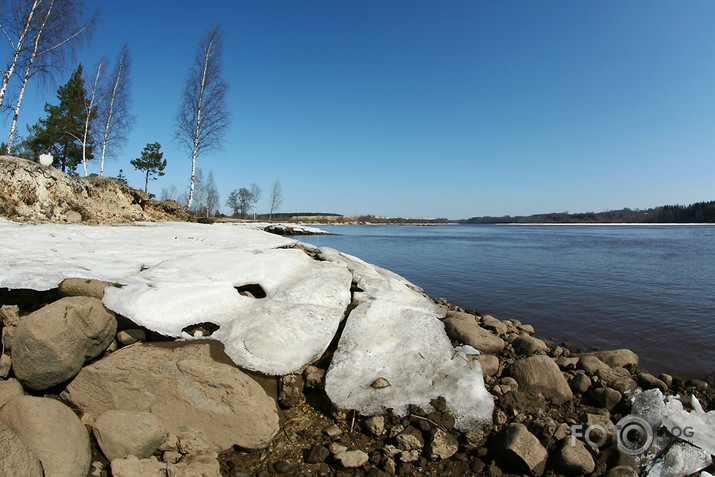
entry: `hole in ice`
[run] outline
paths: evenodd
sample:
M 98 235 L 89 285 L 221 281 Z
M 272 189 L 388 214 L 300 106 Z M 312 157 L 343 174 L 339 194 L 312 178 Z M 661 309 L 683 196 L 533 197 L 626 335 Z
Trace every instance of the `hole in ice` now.
M 267 295 L 263 288 L 258 284 L 250 284 L 246 285 L 240 286 L 235 287 L 236 291 L 241 295 L 251 298 L 265 298 Z
M 187 326 L 181 330 L 195 337 L 204 336 L 210 336 L 221 327 L 220 326 L 210 322 L 205 322 Z

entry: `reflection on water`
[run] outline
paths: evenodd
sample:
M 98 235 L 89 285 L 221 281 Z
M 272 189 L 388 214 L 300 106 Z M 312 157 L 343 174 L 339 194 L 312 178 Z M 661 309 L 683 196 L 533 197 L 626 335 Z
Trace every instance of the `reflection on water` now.
M 601 348 L 631 348 L 640 355 L 641 367 L 656 373 L 667 372 L 683 377 L 703 377 L 715 369 L 715 226 L 586 226 L 447 225 L 426 227 L 410 226 L 324 226 L 325 230 L 341 235 L 306 237 L 302 240 L 321 246 L 330 246 L 396 272 L 423 288 L 429 296 L 446 298 L 459 306 L 492 314 L 501 319 L 514 318 L 533 325 L 540 336 L 567 343 L 571 347 Z

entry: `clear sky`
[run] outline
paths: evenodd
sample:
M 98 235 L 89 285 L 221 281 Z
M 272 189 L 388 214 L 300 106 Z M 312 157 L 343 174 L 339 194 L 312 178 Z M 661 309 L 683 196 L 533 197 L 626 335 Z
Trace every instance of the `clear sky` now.
M 190 178 L 190 158 L 173 139 L 175 121 L 187 73 L 203 33 L 217 23 L 225 30 L 224 77 L 231 86 L 227 98 L 233 119 L 222 150 L 198 158 L 197 167 L 214 173 L 223 203 L 231 190 L 257 183 L 264 193 L 257 211 L 267 211 L 270 188 L 277 178 L 283 186 L 283 211 L 326 212 L 388 216 L 465 218 L 486 215 L 522 215 L 560 211 L 580 212 L 715 200 L 715 3 L 708 1 L 416 1 L 278 1 L 94 0 L 88 5 L 101 11 L 102 20 L 91 43 L 76 56 L 90 70 L 103 54 L 114 60 L 122 45 L 128 42 L 132 61 L 132 97 L 136 123 L 123 150 L 106 165 L 105 174 L 115 176 L 121 167 L 134 187 L 143 188 L 143 178 L 129 163 L 149 142 L 160 142 L 168 165 L 165 176 L 150 184 L 150 191 L 158 194 L 172 183 L 183 191 Z M 41 116 L 44 102 L 55 102 L 55 89 L 69 78 L 73 66 L 43 87 L 31 84 L 20 118 L 22 133 Z M 9 130 L 9 114 L 0 119 L 3 132 Z

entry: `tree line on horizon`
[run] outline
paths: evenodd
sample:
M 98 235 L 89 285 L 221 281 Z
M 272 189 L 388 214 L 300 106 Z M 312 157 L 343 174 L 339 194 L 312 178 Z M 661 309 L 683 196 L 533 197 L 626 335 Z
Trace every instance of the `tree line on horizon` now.
M 457 221 L 458 223 L 477 224 L 535 223 L 715 223 L 715 201 L 693 203 L 687 206 L 677 205 L 669 205 L 643 210 L 634 210 L 627 208 L 603 212 L 571 213 L 565 212 L 557 213 L 539 214 L 528 216 L 475 217 Z

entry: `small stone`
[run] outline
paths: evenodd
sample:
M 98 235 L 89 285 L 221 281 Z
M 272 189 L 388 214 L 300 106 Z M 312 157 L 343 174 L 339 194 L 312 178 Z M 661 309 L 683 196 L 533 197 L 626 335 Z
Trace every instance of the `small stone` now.
M 326 372 L 324 369 L 318 367 L 313 365 L 309 365 L 303 372 L 303 378 L 305 383 L 305 387 L 312 389 L 318 389 L 324 384 L 324 380 Z
M 517 354 L 530 355 L 541 353 L 546 353 L 548 349 L 547 345 L 543 341 L 526 334 L 516 338 L 512 343 L 513 348 Z
M 527 333 L 531 335 L 535 334 L 535 330 L 533 326 L 528 324 L 521 324 L 517 326 L 517 330 Z
M 602 387 L 600 388 L 593 389 L 589 395 L 589 398 L 599 407 L 606 409 L 610 411 L 621 401 L 622 397 L 621 393 L 613 389 L 606 387 Z
M 345 446 L 334 442 L 330 444 L 329 449 L 331 454 L 335 456 L 336 455 L 343 452 L 347 451 L 348 448 Z
M 581 356 L 578 362 L 578 368 L 584 370 L 587 374 L 591 376 L 595 375 L 600 370 L 609 370 L 611 366 L 609 366 L 596 357 L 592 355 L 585 355 Z
M 352 450 L 338 453 L 333 457 L 339 462 L 342 467 L 347 468 L 356 468 L 361 467 L 367 463 L 369 459 L 368 454 L 360 450 Z
M 342 431 L 337 425 L 333 425 L 324 430 L 325 434 L 332 439 L 339 437 L 342 433 Z
M 391 386 L 391 385 L 387 379 L 381 377 L 377 379 L 371 383 L 371 387 L 375 389 L 383 389 L 388 387 Z
M 706 391 L 708 387 L 708 383 L 705 381 L 697 379 L 691 379 L 687 381 L 686 382 L 686 386 L 693 387 L 697 390 L 696 391 L 702 392 Z
M 158 418 L 152 414 L 147 412 L 116 410 L 108 410 L 96 418 L 94 425 L 93 432 L 101 450 L 110 462 L 115 459 L 133 455 L 141 459 L 150 457 L 163 442 L 167 434 Z
M 166 464 L 160 462 L 153 456 L 148 459 L 140 459 L 131 455 L 124 458 L 113 460 L 110 465 L 112 477 L 135 477 L 139 476 L 146 477 L 166 477 Z
M 178 462 L 174 464 L 167 464 L 166 473 L 172 477 L 221 477 L 220 469 L 220 465 L 217 459 L 217 454 L 214 453 L 210 455 L 187 455 Z
M 102 300 L 104 295 L 104 291 L 107 286 L 113 286 L 113 284 L 109 282 L 94 279 L 72 278 L 67 278 L 58 285 L 58 291 L 60 295 L 65 297 L 70 296 L 83 296 L 96 298 Z
M 371 434 L 375 436 L 379 436 L 383 435 L 386 431 L 385 426 L 385 420 L 383 416 L 379 415 L 375 415 L 367 418 L 364 422 L 365 429 Z
M 12 360 L 10 355 L 6 354 L 2 354 L 0 357 L 0 378 L 5 379 L 9 376 L 10 370 L 12 366 Z
M 0 321 L 2 321 L 3 325 L 13 327 L 18 325 L 20 320 L 19 313 L 19 305 L 2 305 L 0 308 Z
M 287 375 L 279 377 L 278 388 L 278 401 L 282 408 L 289 408 L 297 406 L 305 399 L 303 394 L 304 384 L 302 375 Z
M 595 463 L 590 453 L 582 441 L 572 437 L 568 437 L 559 441 L 554 457 L 554 465 L 556 470 L 566 475 L 584 475 L 592 473 L 595 468 Z
M 499 450 L 506 460 L 512 463 L 522 471 L 531 473 L 532 475 L 539 476 L 543 474 L 548 456 L 546 449 L 542 446 L 538 439 L 521 423 L 512 423 L 505 427 L 501 432 Z
M 383 466 L 383 470 L 389 474 L 391 475 L 395 475 L 397 468 L 394 458 L 389 457 L 385 459 Z
M 313 444 L 308 451 L 306 458 L 306 463 L 318 463 L 323 462 L 330 456 L 330 452 L 325 446 L 318 444 Z
M 626 466 L 618 466 L 610 469 L 606 475 L 606 477 L 638 477 L 637 471 L 630 467 Z
M 428 457 L 433 460 L 442 460 L 447 459 L 454 455 L 459 449 L 459 444 L 457 438 L 451 434 L 441 429 L 437 429 L 432 431 L 428 448 Z
M 499 320 L 490 315 L 483 315 L 481 322 L 481 326 L 486 329 L 492 331 L 498 335 L 502 336 L 505 335 L 508 331 L 507 325 L 506 325 Z
M 176 463 L 181 460 L 183 456 L 184 455 L 179 452 L 175 451 L 165 451 L 162 455 L 162 461 L 166 463 Z
M 575 370 L 580 358 L 574 358 L 562 356 L 556 359 L 555 361 L 559 368 L 565 371 L 568 370 Z
M 486 354 L 481 354 L 476 357 L 476 360 L 480 363 L 482 370 L 483 376 L 492 376 L 496 375 L 499 369 L 499 360 L 497 356 Z
M 420 456 L 421 450 L 417 449 L 406 451 L 402 451 L 400 454 L 399 459 L 401 462 L 410 463 L 419 460 Z
M 300 464 L 295 462 L 291 462 L 284 460 L 279 460 L 273 464 L 273 469 L 279 474 L 284 474 L 291 473 L 296 471 L 300 468 Z
M 658 377 L 661 381 L 665 383 L 669 388 L 672 386 L 673 381 L 673 377 L 669 374 L 661 373 Z
M 571 435 L 572 429 L 570 425 L 566 423 L 560 423 L 556 429 L 553 435 L 554 440 L 558 441 L 563 439 L 566 437 Z
M 651 389 L 658 389 L 662 392 L 666 392 L 668 390 L 668 386 L 665 383 L 649 373 L 638 373 L 638 384 L 644 388 L 644 390 Z
M 82 221 L 82 217 L 80 213 L 72 210 L 68 210 L 70 211 L 65 212 L 65 219 L 67 223 L 78 223 Z
M 425 442 L 421 432 L 417 429 L 409 425 L 405 430 L 400 433 L 396 438 L 397 448 L 403 451 L 407 451 L 424 448 Z
M 127 329 L 118 332 L 116 336 L 117 341 L 124 346 L 138 342 L 146 342 L 146 332 L 141 329 Z
M 569 380 L 569 385 L 573 392 L 582 394 L 587 392 L 590 387 L 591 387 L 592 383 L 591 379 L 583 372 L 578 372 Z
M 430 403 L 435 410 L 439 412 L 445 411 L 447 407 L 446 400 L 443 396 L 438 396 L 440 397 L 435 398 L 430 401 Z

